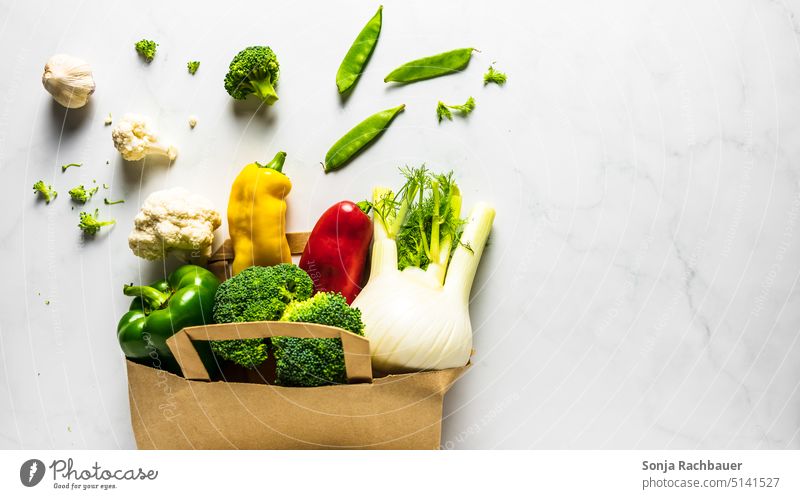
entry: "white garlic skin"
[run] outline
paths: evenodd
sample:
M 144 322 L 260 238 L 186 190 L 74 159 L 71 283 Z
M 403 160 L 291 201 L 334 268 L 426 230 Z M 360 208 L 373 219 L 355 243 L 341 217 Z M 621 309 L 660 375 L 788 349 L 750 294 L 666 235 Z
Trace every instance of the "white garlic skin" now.
M 95 87 L 91 67 L 86 61 L 66 54 L 58 54 L 51 57 L 45 65 L 42 81 L 45 88 L 59 104 L 67 108 L 74 109 L 82 107 L 87 103 L 90 95 L 95 91 Z

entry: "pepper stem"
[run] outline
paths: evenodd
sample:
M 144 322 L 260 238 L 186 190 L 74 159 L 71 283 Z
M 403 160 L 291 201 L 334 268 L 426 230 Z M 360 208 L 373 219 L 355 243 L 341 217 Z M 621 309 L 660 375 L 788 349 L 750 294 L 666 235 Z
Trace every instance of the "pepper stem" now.
M 287 155 L 284 151 L 279 151 L 275 156 L 269 163 L 263 165 L 257 162 L 256 161 L 256 165 L 261 168 L 272 169 L 278 172 L 282 172 L 282 170 Z
M 354 204 L 366 215 L 370 215 L 369 214 L 372 208 L 372 206 L 370 202 L 366 200 L 363 200 Z
M 158 309 L 169 299 L 170 294 L 158 290 L 149 286 L 139 286 L 125 285 L 123 288 L 123 293 L 127 296 L 140 298 L 152 309 Z

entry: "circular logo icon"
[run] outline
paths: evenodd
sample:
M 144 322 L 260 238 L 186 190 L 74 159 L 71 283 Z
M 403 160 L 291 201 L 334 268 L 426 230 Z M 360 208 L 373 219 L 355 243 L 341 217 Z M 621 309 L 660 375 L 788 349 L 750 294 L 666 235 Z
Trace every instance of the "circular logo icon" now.
M 20 479 L 23 485 L 27 487 L 33 487 L 40 483 L 45 473 L 45 466 L 43 462 L 37 459 L 29 459 L 23 463 L 20 469 Z

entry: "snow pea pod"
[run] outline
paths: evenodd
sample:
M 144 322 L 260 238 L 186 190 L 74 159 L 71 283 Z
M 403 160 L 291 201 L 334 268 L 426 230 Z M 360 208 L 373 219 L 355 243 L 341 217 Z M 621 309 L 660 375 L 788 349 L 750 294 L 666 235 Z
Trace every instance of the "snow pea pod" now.
M 368 144 L 387 128 L 396 115 L 405 109 L 405 104 L 396 107 L 381 111 L 368 117 L 349 131 L 332 146 L 326 155 L 324 165 L 325 173 L 340 169 L 344 166 Z
M 454 73 L 463 69 L 468 65 L 474 48 L 461 48 L 408 62 L 395 69 L 385 77 L 384 82 L 392 82 L 409 83 Z
M 356 83 L 373 52 L 380 34 L 382 23 L 382 6 L 379 6 L 377 13 L 368 21 L 351 46 L 344 58 L 337 72 L 336 79 L 336 83 L 339 93 L 341 94 L 347 91 Z

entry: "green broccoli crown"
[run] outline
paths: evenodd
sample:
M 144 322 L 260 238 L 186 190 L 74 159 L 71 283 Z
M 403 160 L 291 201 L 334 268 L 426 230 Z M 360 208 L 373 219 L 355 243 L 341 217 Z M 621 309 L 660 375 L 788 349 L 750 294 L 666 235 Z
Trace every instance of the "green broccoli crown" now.
M 272 267 L 252 266 L 220 284 L 216 293 L 213 314 L 215 322 L 221 323 L 279 320 L 288 304 L 296 300 L 305 300 L 311 296 L 313 289 L 313 282 L 306 272 L 292 264 L 280 264 Z
M 278 384 L 288 386 L 303 386 L 308 387 L 346 383 L 346 373 L 343 352 L 340 339 L 318 338 L 301 338 L 277 337 L 272 339 L 276 363 L 276 380 Z M 362 335 L 364 327 L 359 309 L 350 307 L 340 293 L 326 292 L 317 294 L 307 300 L 290 304 L 281 318 L 282 321 L 315 323 L 342 328 L 355 334 Z
M 321 292 L 308 299 L 291 303 L 285 310 L 280 320 L 291 322 L 305 322 L 338 327 L 359 335 L 363 335 L 364 326 L 361 320 L 361 311 L 356 308 L 351 308 L 341 293 L 335 292 Z
M 214 341 L 210 342 L 212 352 L 223 359 L 230 361 L 236 364 L 247 368 L 254 369 L 268 358 L 268 345 L 263 339 L 244 339 L 242 340 L 232 340 Z
M 156 49 L 158 44 L 152 40 L 142 39 L 135 44 L 135 49 L 139 55 L 141 55 L 148 63 L 152 61 L 156 53 Z
M 304 300 L 310 297 L 313 291 L 313 281 L 302 269 L 292 264 L 281 264 L 271 267 L 252 266 L 220 284 L 215 295 L 213 318 L 216 323 L 229 323 L 279 320 L 288 305 L 295 300 Z M 222 358 L 246 367 L 253 368 L 267 359 L 267 345 L 263 339 L 247 339 L 245 340 L 227 340 L 211 342 L 212 350 Z
M 246 98 L 252 92 L 268 105 L 273 104 L 278 98 L 274 88 L 277 83 L 279 75 L 279 63 L 273 51 L 268 46 L 251 46 L 240 51 L 231 61 L 228 72 L 225 77 L 225 89 L 234 99 L 241 100 Z
M 199 61 L 189 61 L 187 64 L 187 68 L 189 73 L 193 75 L 196 73 L 199 67 L 200 63 Z

